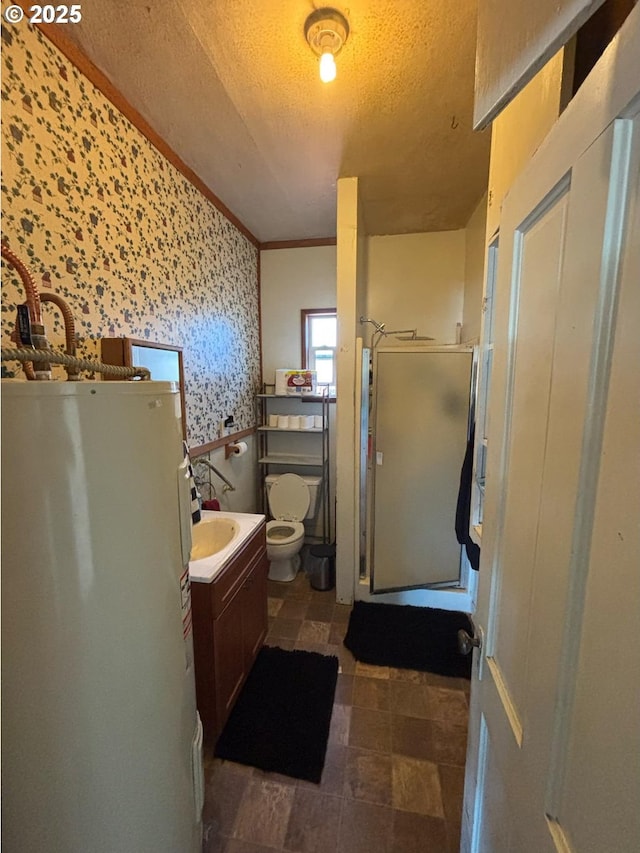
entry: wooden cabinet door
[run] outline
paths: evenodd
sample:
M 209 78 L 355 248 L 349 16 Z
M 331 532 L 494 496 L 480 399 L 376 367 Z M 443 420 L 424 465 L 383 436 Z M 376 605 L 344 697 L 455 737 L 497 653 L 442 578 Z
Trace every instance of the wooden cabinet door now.
M 249 575 L 242 590 L 242 606 L 244 654 L 245 666 L 247 674 L 252 666 L 256 656 L 266 637 L 268 620 L 267 613 L 267 580 L 268 562 L 265 554 L 263 554 Z
M 222 729 L 241 689 L 245 675 L 245 655 L 243 637 L 243 621 L 242 614 L 244 597 L 242 589 L 214 623 L 215 692 L 217 716 L 216 736 Z

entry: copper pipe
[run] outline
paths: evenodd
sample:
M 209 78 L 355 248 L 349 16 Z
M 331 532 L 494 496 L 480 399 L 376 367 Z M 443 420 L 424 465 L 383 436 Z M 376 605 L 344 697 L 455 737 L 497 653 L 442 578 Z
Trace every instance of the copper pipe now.
M 41 324 L 41 312 L 40 299 L 36 285 L 32 275 L 28 269 L 11 249 L 5 243 L 1 243 L 1 256 L 16 269 L 23 283 L 25 288 L 31 321 L 36 323 Z
M 66 347 L 65 351 L 68 356 L 75 357 L 76 353 L 76 345 L 75 324 L 73 315 L 67 303 L 61 297 L 54 293 L 40 293 L 40 299 L 41 305 L 48 302 L 55 304 L 60 310 L 64 319 Z M 80 374 L 78 369 L 68 364 L 65 368 L 69 381 L 76 381 L 80 379 Z
M 66 348 L 65 352 L 71 356 L 75 356 L 76 352 L 76 341 L 75 324 L 72 312 L 67 303 L 61 297 L 54 293 L 45 293 L 40 294 L 40 302 L 45 303 L 49 302 L 55 304 L 60 310 L 63 316 L 65 331 Z

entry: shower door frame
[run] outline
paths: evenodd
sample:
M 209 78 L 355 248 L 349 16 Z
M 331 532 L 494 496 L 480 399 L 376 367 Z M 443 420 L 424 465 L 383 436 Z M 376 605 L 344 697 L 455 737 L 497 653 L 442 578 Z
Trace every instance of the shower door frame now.
M 412 585 L 383 587 L 375 590 L 375 533 L 374 526 L 376 498 L 377 449 L 379 445 L 377 440 L 378 374 L 379 370 L 378 359 L 386 354 L 469 354 L 469 382 L 466 433 L 467 439 L 473 421 L 475 405 L 475 392 L 477 369 L 477 347 L 469 345 L 425 345 L 405 347 L 395 346 L 375 348 L 371 353 L 371 361 L 373 376 L 370 410 L 368 414 L 371 440 L 371 457 L 368 461 L 367 472 L 369 487 L 366 491 L 368 501 L 366 543 L 366 576 L 360 570 L 360 581 L 368 584 L 368 595 L 359 597 L 377 601 L 396 602 L 448 607 L 448 596 L 453 595 L 452 601 L 468 595 L 475 600 L 476 574 L 470 567 L 464 548 L 460 547 L 460 555 L 456 577 L 450 579 Z M 460 456 L 459 467 L 451 473 L 457 485 L 464 456 L 464 450 Z M 452 512 L 451 523 L 452 535 L 455 539 L 455 514 Z M 362 397 L 368 396 L 363 374 Z M 443 602 L 433 601 L 433 596 L 442 596 Z

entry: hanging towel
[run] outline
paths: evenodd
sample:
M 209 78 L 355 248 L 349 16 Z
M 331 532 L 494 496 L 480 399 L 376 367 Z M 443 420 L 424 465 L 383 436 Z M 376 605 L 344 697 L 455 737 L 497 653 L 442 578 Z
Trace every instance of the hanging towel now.
M 473 471 L 473 459 L 475 423 L 471 428 L 461 472 L 455 523 L 457 541 L 464 546 L 471 566 L 476 572 L 479 568 L 480 556 L 480 548 L 471 538 L 469 533 L 472 483 Z
M 201 513 L 200 509 L 199 496 L 196 485 L 188 448 L 186 441 L 183 441 L 183 448 L 184 458 L 188 460 L 188 467 L 190 483 L 191 505 L 191 509 L 192 523 L 195 524 L 201 520 Z

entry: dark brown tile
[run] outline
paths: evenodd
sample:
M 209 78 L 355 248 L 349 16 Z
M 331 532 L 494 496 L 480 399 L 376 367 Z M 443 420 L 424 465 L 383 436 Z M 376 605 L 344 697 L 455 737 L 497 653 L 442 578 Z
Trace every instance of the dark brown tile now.
M 333 613 L 335 605 L 331 602 L 321 602 L 312 600 L 308 605 L 305 619 L 312 621 L 332 623 Z
M 329 742 L 327 748 L 321 781 L 319 785 L 301 780 L 297 782 L 298 787 L 310 788 L 314 791 L 329 794 L 333 794 L 341 796 L 343 792 L 346 759 L 348 748 L 341 744 Z
M 466 695 L 462 690 L 431 686 L 425 687 L 429 709 L 429 718 L 436 720 L 443 720 L 466 725 L 468 720 L 468 707 Z
M 345 800 L 343 804 L 342 815 L 337 849 L 336 853 L 390 853 L 392 846 L 392 818 L 393 814 L 390 808 L 354 800 Z
M 360 676 L 356 675 L 354 679 L 353 702 L 354 706 L 385 711 L 389 711 L 389 682 L 385 680 Z
M 352 609 L 351 605 L 336 604 L 334 609 L 333 620 L 335 622 L 348 622 L 349 620 Z
M 212 850 L 211 853 L 234 853 L 273 853 L 273 848 L 247 842 L 235 839 L 227 839 L 225 848 L 220 848 L 217 850 Z
M 289 821 L 284 846 L 285 850 L 295 853 L 334 853 L 337 847 L 341 808 L 341 801 L 339 797 L 318 793 L 307 788 L 297 788 Z
M 309 586 L 311 595 L 311 601 L 323 604 L 329 604 L 335 605 L 336 601 L 335 589 L 320 591 L 322 590 L 316 590 Z
M 287 599 L 291 599 L 309 602 L 313 596 L 307 578 L 303 573 L 299 573 L 295 579 L 291 582 L 286 584 L 286 588 L 284 592 L 284 597 Z
M 462 814 L 465 772 L 464 767 L 460 767 L 440 764 L 438 767 L 440 778 L 443 802 L 446 818 L 448 822 L 461 823 L 462 819 Z
M 205 823 L 202 830 L 202 853 L 222 853 L 224 850 L 228 839 L 217 832 L 215 827 L 208 825 Z
M 268 638 L 271 639 L 275 638 L 280 639 L 289 639 L 296 640 L 302 624 L 302 620 L 289 619 L 276 617 L 273 621 L 269 629 Z
M 280 648 L 286 650 L 293 650 L 296 642 L 292 640 L 267 636 L 264 645 L 272 647 Z
M 447 837 L 445 823 L 442 819 L 429 816 L 399 811 L 393 811 L 392 853 L 445 853 L 447 849 Z
M 425 683 L 432 686 L 441 687 L 449 689 L 457 689 L 468 693 L 468 687 L 470 683 L 468 679 L 444 676 L 430 672 L 424 673 L 425 679 Z
M 273 598 L 284 598 L 285 593 L 286 589 L 286 584 L 268 580 L 267 585 L 268 597 Z
M 231 835 L 236 815 L 246 788 L 250 779 L 250 774 L 238 772 L 235 765 L 227 762 L 215 761 L 205 775 L 205 799 L 203 811 L 203 825 L 208 828 L 208 834 Z
M 265 780 L 251 778 L 246 788 L 236 818 L 232 834 L 233 838 L 250 843 L 279 849 L 283 846 L 296 788 L 293 786 Z
M 389 680 L 389 691 L 390 709 L 392 713 L 425 719 L 429 717 L 426 688 L 424 685 L 405 681 Z
M 433 752 L 432 758 L 436 763 L 460 766 L 464 766 L 466 757 L 467 726 L 443 721 L 430 721 L 432 734 Z
M 387 754 L 353 748 L 349 748 L 345 770 L 344 796 L 352 799 L 356 799 L 387 806 L 392 805 L 392 777 L 391 756 Z
M 459 853 L 460 849 L 461 833 L 461 825 L 458 823 L 446 822 L 447 836 L 447 853 Z
M 340 670 L 342 673 L 351 675 L 355 674 L 356 662 L 351 652 L 342 644 L 329 644 L 328 650 L 328 654 L 332 654 L 338 657 L 340 665 Z
M 329 643 L 337 645 L 342 644 L 346 633 L 346 623 L 338 622 L 333 621 L 330 625 L 329 639 Z
M 391 717 L 387 712 L 357 707 L 351 709 L 351 721 L 348 745 L 383 752 L 389 752 L 391 748 Z
M 434 750 L 432 732 L 432 721 L 393 714 L 391 722 L 392 746 L 393 753 L 421 759 L 434 760 Z
M 280 618 L 293 619 L 303 621 L 308 607 L 308 604 L 303 601 L 299 601 L 288 599 L 283 599 L 281 607 L 277 615 Z

